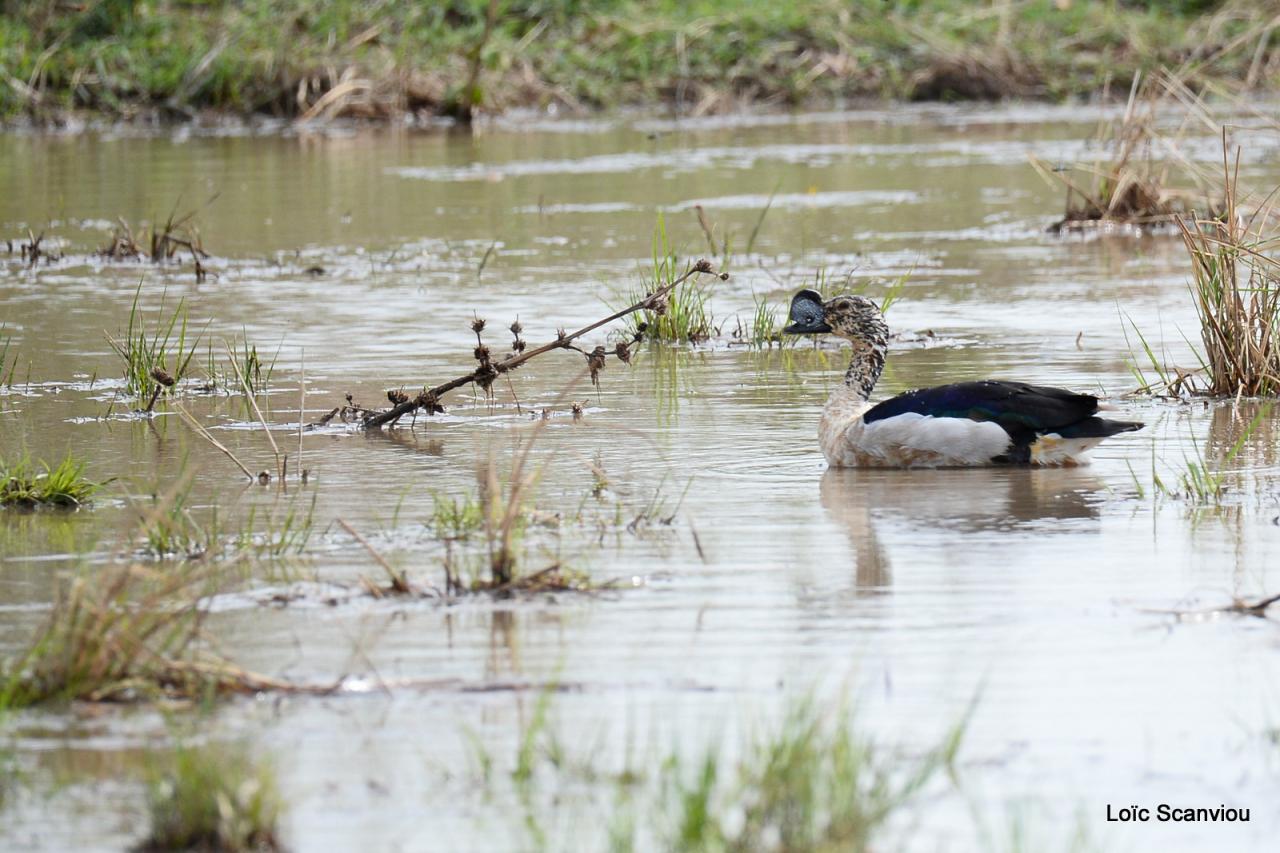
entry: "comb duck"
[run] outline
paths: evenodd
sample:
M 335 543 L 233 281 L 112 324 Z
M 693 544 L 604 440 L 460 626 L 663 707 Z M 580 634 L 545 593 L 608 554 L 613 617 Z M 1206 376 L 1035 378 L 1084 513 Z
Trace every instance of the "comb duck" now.
M 872 300 L 858 295 L 841 295 L 825 301 L 815 290 L 802 290 L 792 300 L 787 334 L 834 334 L 852 343 L 852 358 L 843 382 L 832 392 L 819 421 L 819 441 L 826 461 L 834 467 L 950 467 L 1007 465 L 1072 466 L 1083 463 L 1087 451 L 1111 435 L 1142 429 L 1143 423 L 1100 418 L 1097 397 L 1052 387 L 997 380 L 971 381 L 914 390 L 873 405 L 869 399 L 884 366 L 890 333 L 880 310 Z

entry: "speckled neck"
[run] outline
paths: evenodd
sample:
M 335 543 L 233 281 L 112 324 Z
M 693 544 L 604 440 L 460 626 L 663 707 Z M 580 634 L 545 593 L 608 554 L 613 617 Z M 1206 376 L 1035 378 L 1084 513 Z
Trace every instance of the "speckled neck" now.
M 883 370 L 887 351 L 887 331 L 882 335 L 878 335 L 868 340 L 853 340 L 853 351 L 849 367 L 845 375 L 845 385 L 864 401 L 869 399 Z

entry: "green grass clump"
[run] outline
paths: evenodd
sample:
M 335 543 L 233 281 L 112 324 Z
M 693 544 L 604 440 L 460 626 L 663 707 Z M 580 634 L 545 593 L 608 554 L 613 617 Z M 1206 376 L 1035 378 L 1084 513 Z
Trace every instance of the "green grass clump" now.
M 1194 458 L 1184 454 L 1183 466 L 1168 480 L 1160 476 L 1156 468 L 1154 448 L 1151 469 L 1152 484 L 1156 496 L 1183 501 L 1193 508 L 1216 507 L 1222 503 L 1232 482 L 1237 480 L 1230 468 L 1259 431 L 1260 426 L 1270 420 L 1272 407 L 1269 403 L 1259 406 L 1254 416 L 1245 426 L 1235 441 L 1225 448 L 1216 464 L 1206 461 L 1205 455 L 1196 444 Z M 1130 469 L 1140 496 L 1145 495 L 1140 482 Z M 1270 443 L 1266 435 L 1262 435 L 1263 443 Z
M 735 341 L 742 342 L 754 349 L 772 348 L 775 344 L 782 346 L 789 342 L 787 337 L 782 334 L 783 324 L 779 322 L 780 312 L 778 308 L 770 304 L 767 299 L 753 294 L 753 309 L 749 323 L 743 323 L 739 318 L 733 334 Z M 792 343 L 796 338 L 790 338 Z
M 279 558 L 291 555 L 300 556 L 304 553 L 314 529 L 314 513 L 318 496 L 313 495 L 305 507 L 299 505 L 299 498 L 291 499 L 283 511 L 274 506 L 260 513 L 258 506 L 252 506 L 242 526 L 235 545 L 238 552 L 249 553 L 262 557 Z M 260 518 L 262 525 L 256 524 Z
M 113 564 L 92 572 L 87 570 L 61 584 L 48 617 L 25 650 L 12 659 L 0 661 L 0 710 L 61 701 L 119 701 L 160 698 L 199 699 L 225 692 L 263 690 L 268 681 L 238 669 L 201 645 L 205 599 L 220 589 L 223 577 L 213 563 L 187 562 L 158 571 L 135 564 Z
M 471 495 L 460 498 L 449 497 L 439 493 L 434 493 L 431 526 L 436 537 L 441 540 L 464 541 L 483 528 L 485 521 L 484 509 L 478 499 Z
M 277 827 L 281 811 L 281 800 L 274 776 L 268 768 L 254 764 L 246 750 L 211 747 L 178 747 L 168 768 L 155 774 L 148 791 L 149 833 L 137 849 L 147 851 L 191 850 L 242 851 L 268 851 L 283 850 Z
M 781 326 L 778 321 L 778 311 L 769 305 L 766 299 L 753 297 L 753 310 L 749 340 L 752 345 L 758 348 L 782 342 Z
M 718 334 L 710 306 L 711 285 L 692 275 L 676 287 L 653 307 L 628 315 L 626 333 L 629 339 L 641 333 L 648 340 L 665 343 L 702 343 Z M 684 271 L 667 238 L 664 219 L 660 214 L 654 231 L 652 267 L 638 286 L 628 289 L 622 297 L 622 305 L 633 305 L 674 282 Z
M 271 380 L 279 353 L 279 346 L 268 362 L 257 351 L 257 346 L 248 340 L 248 335 L 244 334 L 239 341 L 224 341 L 228 357 L 226 364 L 219 364 L 214 355 L 212 341 L 207 344 L 207 358 L 205 368 L 206 378 L 205 389 L 234 394 L 243 391 L 250 395 L 256 395 L 266 390 Z
M 190 476 L 184 476 L 174 488 L 164 495 L 154 493 L 149 496 L 147 504 L 141 504 L 138 524 L 142 554 L 159 559 L 174 557 L 194 559 L 203 557 L 215 549 L 217 543 L 216 516 L 212 530 L 207 530 L 197 522 L 190 510 Z
M 888 829 L 928 789 L 952 774 L 968 716 L 956 723 L 936 745 L 908 755 L 877 742 L 845 707 L 824 710 L 812 697 L 791 701 L 778 721 L 766 725 L 734 746 L 718 742 L 701 749 L 675 748 L 658 753 L 637 766 L 629 750 L 624 767 L 599 765 L 589 754 L 578 755 L 574 747 L 582 732 L 567 740 L 549 721 L 550 690 L 541 695 L 522 733 L 509 773 L 513 791 L 522 806 L 524 827 L 538 848 L 637 850 L 656 849 L 676 853 L 830 851 L 864 851 L 894 849 Z M 571 837 L 548 838 L 546 803 L 555 803 L 557 814 L 573 814 L 579 806 L 591 817 L 569 830 Z M 493 758 L 477 743 L 477 763 L 489 787 L 500 781 Z M 607 835 L 608 845 L 596 843 L 595 834 Z
M 188 326 L 184 300 L 180 300 L 166 322 L 163 299 L 155 328 L 148 334 L 139 303 L 142 288 L 140 283 L 131 306 L 127 331 L 123 339 L 107 335 L 108 342 L 118 355 L 123 363 L 127 393 L 140 399 L 149 399 L 148 409 L 159 394 L 172 391 L 186 375 L 199 341 L 198 333 L 188 344 Z
M 736 850 L 767 851 L 862 851 L 875 849 L 874 842 L 892 815 L 904 807 L 953 761 L 962 731 L 958 727 L 943 744 L 916 760 L 906 761 L 889 754 L 854 729 L 852 716 L 822 714 L 811 701 L 792 707 L 776 730 L 763 732 L 736 763 L 729 763 L 716 751 L 709 752 L 669 788 L 663 822 L 672 829 L 666 849 L 678 851 Z
M 30 509 L 47 506 L 53 507 L 76 508 L 88 503 L 104 484 L 91 481 L 84 476 L 86 463 L 68 453 L 55 467 L 42 460 L 36 465 L 26 456 L 10 462 L 0 456 L 0 507 L 13 507 Z

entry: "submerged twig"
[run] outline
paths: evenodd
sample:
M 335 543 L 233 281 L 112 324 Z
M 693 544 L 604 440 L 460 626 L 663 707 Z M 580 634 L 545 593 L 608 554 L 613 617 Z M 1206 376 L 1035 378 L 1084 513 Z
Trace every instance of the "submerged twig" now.
M 273 451 L 276 463 L 276 470 L 282 481 L 285 477 L 285 469 L 282 462 L 280 450 L 264 417 L 256 401 L 255 395 L 250 387 L 231 347 L 227 345 L 226 350 L 236 376 L 249 403 L 264 431 Z
M 490 360 L 486 351 L 476 370 L 426 390 L 412 398 L 405 398 L 386 411 L 367 414 L 362 421 L 363 428 L 374 429 L 397 421 L 405 415 L 424 407 L 429 413 L 439 410 L 438 400 L 443 394 L 472 383 L 488 386 L 499 375 L 514 370 L 530 359 L 554 350 L 571 349 L 573 341 L 603 326 L 635 312 L 660 306 L 675 288 L 696 274 L 717 274 L 709 260 L 699 259 L 683 274 L 632 305 L 571 333 L 562 332 L 552 341 L 536 348 L 514 352 L 504 359 L 495 362 Z M 719 274 L 722 279 L 727 279 L 727 274 Z M 482 321 L 477 322 L 483 330 Z
M 182 406 L 175 402 L 174 407 L 196 432 L 204 438 L 236 464 L 249 480 L 255 479 L 255 475 L 227 448 L 222 444 Z
M 337 523 L 362 546 L 370 555 L 384 570 L 390 578 L 389 592 L 400 594 L 407 594 L 413 591 L 405 574 L 395 569 L 364 537 L 342 518 L 337 518 Z M 363 585 L 376 597 L 381 597 L 382 591 L 370 581 L 362 576 Z
M 298 471 L 304 482 L 306 478 L 306 470 L 303 464 L 303 443 L 306 393 L 305 348 L 301 352 L 300 365 L 301 376 L 299 382 L 300 397 L 298 431 Z

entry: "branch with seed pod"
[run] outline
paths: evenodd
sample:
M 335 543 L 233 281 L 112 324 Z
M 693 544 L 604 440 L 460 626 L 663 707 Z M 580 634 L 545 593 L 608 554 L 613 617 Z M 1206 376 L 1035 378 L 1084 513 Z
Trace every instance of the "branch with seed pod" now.
M 599 373 L 604 367 L 607 355 L 612 354 L 625 363 L 630 363 L 631 347 L 640 340 L 639 335 L 631 341 L 618 343 L 611 352 L 600 345 L 588 353 L 572 344 L 575 340 L 603 326 L 641 310 L 650 310 L 660 314 L 665 310 L 670 294 L 682 283 L 697 274 L 713 274 L 727 281 L 728 273 L 716 273 L 710 261 L 701 258 L 680 276 L 632 305 L 571 333 L 559 329 L 555 340 L 531 349 L 521 337 L 522 327 L 517 320 L 510 328 L 514 338 L 510 355 L 496 361 L 481 337 L 486 322 L 477 316 L 470 325 L 477 338 L 477 345 L 473 354 L 478 363 L 477 368 L 469 373 L 428 389 L 411 398 L 401 392 L 390 398 L 394 404 L 389 410 L 365 415 L 361 423 L 365 429 L 374 429 L 394 423 L 407 414 L 423 409 L 430 415 L 443 410 L 438 401 L 445 393 L 473 383 L 488 392 L 497 377 L 511 372 L 533 358 L 555 350 L 571 349 L 582 353 L 587 359 L 593 383 L 598 384 Z

